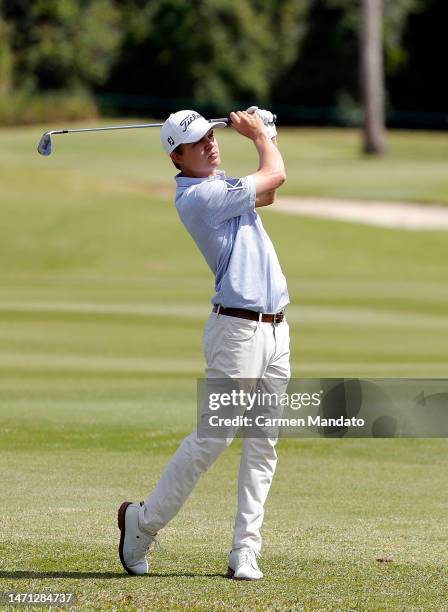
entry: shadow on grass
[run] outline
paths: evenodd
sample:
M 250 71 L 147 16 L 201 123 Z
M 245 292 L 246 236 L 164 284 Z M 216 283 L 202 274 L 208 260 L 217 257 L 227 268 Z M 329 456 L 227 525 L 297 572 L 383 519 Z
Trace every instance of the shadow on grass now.
M 226 578 L 226 575 L 221 573 L 202 573 L 182 572 L 160 573 L 150 573 L 144 576 L 132 576 L 123 572 L 90 572 L 50 571 L 46 572 L 32 571 L 0 571 L 0 579 L 25 579 L 43 579 L 47 578 L 51 579 L 58 578 L 81 579 L 100 579 L 104 580 L 122 578 L 120 579 L 145 578 L 156 578 L 189 577 L 196 578 L 200 577 L 211 578 L 219 577 Z

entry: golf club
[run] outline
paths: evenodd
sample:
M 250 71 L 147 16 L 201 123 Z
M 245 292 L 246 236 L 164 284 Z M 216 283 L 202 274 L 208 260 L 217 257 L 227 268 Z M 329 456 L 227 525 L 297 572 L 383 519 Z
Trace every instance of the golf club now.
M 52 153 L 52 135 L 85 132 L 104 131 L 126 129 L 148 128 L 157 127 L 162 127 L 163 123 L 152 123 L 150 124 L 141 124 L 125 125 L 109 126 L 89 128 L 66 129 L 52 130 L 48 131 L 43 134 L 39 142 L 37 149 L 41 155 L 48 156 Z M 208 119 L 209 122 L 223 122 L 230 126 L 230 118 L 217 118 L 215 119 Z M 274 114 L 274 122 L 276 121 L 276 117 Z

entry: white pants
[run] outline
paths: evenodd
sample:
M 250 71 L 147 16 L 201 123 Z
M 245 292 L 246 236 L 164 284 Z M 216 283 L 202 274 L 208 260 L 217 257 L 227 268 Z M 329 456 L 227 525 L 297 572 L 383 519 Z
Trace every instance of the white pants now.
M 278 393 L 278 378 L 283 379 L 286 384 L 290 377 L 289 352 L 289 327 L 286 321 L 275 325 L 212 313 L 207 322 L 203 338 L 207 378 L 222 378 L 263 379 L 259 385 L 268 393 L 273 386 Z M 199 437 L 196 431 L 185 438 L 165 469 L 157 485 L 140 510 L 139 521 L 141 529 L 154 534 L 164 527 L 178 512 L 192 491 L 200 476 L 208 469 L 221 453 L 232 442 L 237 429 L 229 429 L 229 434 L 222 438 Z M 238 505 L 232 543 L 232 549 L 247 547 L 259 552 L 261 548 L 260 530 L 264 515 L 264 506 L 276 468 L 277 456 L 275 448 L 277 437 L 245 437 L 243 441 L 243 448 L 240 465 L 238 487 Z

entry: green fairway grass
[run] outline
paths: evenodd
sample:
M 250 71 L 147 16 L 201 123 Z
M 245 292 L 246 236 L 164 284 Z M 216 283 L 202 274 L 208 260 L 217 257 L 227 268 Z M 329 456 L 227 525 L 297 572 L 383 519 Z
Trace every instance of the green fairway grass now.
M 448 545 L 447 440 L 280 440 L 278 470 L 267 505 L 262 566 L 267 578 L 254 585 L 224 579 L 234 517 L 240 442 L 236 441 L 203 478 L 180 514 L 160 536 L 163 551 L 152 556 L 151 576 L 140 578 L 125 576 L 118 559 L 117 507 L 125 499 L 140 501 L 150 492 L 172 452 L 195 425 L 196 379 L 203 374 L 201 335 L 213 289 L 212 276 L 178 218 L 172 202 L 174 169 L 161 151 L 156 130 L 54 137 L 54 155 L 44 159 L 34 150 L 43 128 L 0 129 L 0 453 L 2 492 L 0 503 L 0 590 L 75 591 L 80 609 L 216 610 L 220 609 L 391 610 L 409 608 L 431 610 L 446 609 Z M 294 377 L 448 377 L 448 281 L 446 232 L 407 232 L 284 215 L 268 209 L 261 212 L 288 279 L 292 303 L 286 312 L 291 326 L 292 368 Z M 447 142 L 445 135 L 425 133 L 392 133 L 389 159 L 370 161 L 358 157 L 359 137 L 352 131 L 287 130 L 282 136 L 289 176 L 283 192 L 294 195 L 393 199 L 448 203 Z M 228 131 L 222 133 L 224 166 L 232 175 L 253 171 L 257 159 L 249 144 Z M 392 556 L 393 563 L 376 562 L 376 558 Z

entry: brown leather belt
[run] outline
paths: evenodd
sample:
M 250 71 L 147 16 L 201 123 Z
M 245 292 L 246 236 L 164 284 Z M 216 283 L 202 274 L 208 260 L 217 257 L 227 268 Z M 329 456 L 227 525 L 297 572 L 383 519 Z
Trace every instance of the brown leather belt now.
M 234 308 L 225 308 L 221 306 L 219 308 L 219 314 L 222 315 L 240 318 L 249 320 L 260 321 L 260 313 L 253 311 L 244 309 Z M 263 313 L 261 317 L 261 322 L 272 323 L 281 323 L 284 319 L 284 310 L 274 314 L 267 314 Z M 218 305 L 214 305 L 213 312 L 218 312 Z

